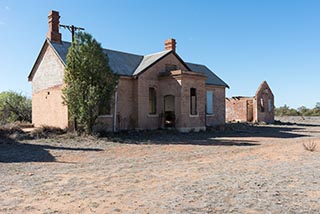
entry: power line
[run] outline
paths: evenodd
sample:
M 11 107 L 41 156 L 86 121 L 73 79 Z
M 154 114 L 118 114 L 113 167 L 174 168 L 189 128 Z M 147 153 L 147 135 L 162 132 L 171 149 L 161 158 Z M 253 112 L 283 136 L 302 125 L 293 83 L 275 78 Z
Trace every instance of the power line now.
M 74 37 L 75 31 L 85 30 L 85 29 L 81 27 L 77 27 L 73 25 L 62 25 L 60 24 L 59 26 L 65 29 L 67 29 L 71 32 L 72 36 L 72 41 L 74 41 Z

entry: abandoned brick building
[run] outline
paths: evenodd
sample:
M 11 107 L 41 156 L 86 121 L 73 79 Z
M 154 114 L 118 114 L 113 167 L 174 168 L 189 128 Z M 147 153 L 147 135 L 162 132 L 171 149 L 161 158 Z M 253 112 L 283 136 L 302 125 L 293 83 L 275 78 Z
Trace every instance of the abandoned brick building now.
M 263 81 L 256 92 L 255 97 L 245 97 L 239 96 L 230 98 L 226 98 L 226 121 L 252 122 L 259 122 L 274 123 L 274 96 L 269 86 L 266 81 Z
M 109 65 L 115 74 L 119 75 L 119 83 L 109 112 L 99 116 L 98 120 L 101 128 L 108 130 L 145 129 L 154 129 L 168 127 L 172 127 L 181 131 L 198 130 L 204 130 L 208 126 L 220 125 L 225 123 L 225 89 L 229 86 L 204 65 L 184 62 L 176 52 L 176 42 L 173 38 L 165 41 L 165 50 L 160 52 L 148 55 L 139 55 L 104 49 L 105 53 L 109 59 Z M 64 71 L 66 63 L 66 56 L 71 43 L 62 41 L 59 31 L 59 13 L 52 10 L 49 14 L 49 30 L 45 41 L 28 78 L 32 83 L 32 120 L 35 126 L 47 125 L 66 128 L 70 125 L 67 105 L 62 105 L 62 89 L 64 85 Z

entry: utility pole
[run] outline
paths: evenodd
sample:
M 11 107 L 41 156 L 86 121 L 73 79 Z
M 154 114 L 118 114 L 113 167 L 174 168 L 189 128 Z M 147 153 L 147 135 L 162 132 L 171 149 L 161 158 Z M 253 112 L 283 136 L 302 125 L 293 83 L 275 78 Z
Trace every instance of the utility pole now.
M 60 23 L 60 27 L 65 28 L 63 29 L 67 29 L 71 32 L 72 36 L 72 42 L 74 41 L 74 37 L 75 31 L 85 30 L 85 29 L 81 27 L 77 27 L 73 25 L 61 25 Z
M 74 42 L 74 39 L 75 31 L 85 30 L 84 28 L 80 27 L 76 27 L 73 25 L 62 25 L 60 24 L 59 26 L 65 29 L 67 29 L 71 32 L 72 36 L 72 42 Z M 74 129 L 75 131 L 79 129 L 78 128 L 77 120 L 75 117 L 73 122 L 74 124 Z

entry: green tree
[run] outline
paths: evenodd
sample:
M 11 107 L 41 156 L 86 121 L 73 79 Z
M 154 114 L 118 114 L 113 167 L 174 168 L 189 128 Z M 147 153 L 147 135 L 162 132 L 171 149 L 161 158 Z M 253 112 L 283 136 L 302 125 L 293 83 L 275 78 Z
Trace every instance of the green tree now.
M 277 108 L 275 108 L 275 115 L 278 116 L 298 116 L 300 115 L 299 111 L 298 111 L 295 109 L 291 108 L 285 104 L 284 106 Z
M 77 131 L 81 132 L 83 131 L 87 134 L 91 134 L 93 130 L 93 127 L 101 109 L 110 106 L 112 96 L 118 81 L 118 77 L 113 74 L 108 64 L 108 58 L 101 46 L 89 33 L 78 32 L 75 36 L 67 55 L 67 62 L 65 72 L 65 79 L 66 86 L 63 90 L 63 96 L 64 102 L 67 106 L 72 119 L 75 119 L 79 127 Z
M 31 122 L 31 112 L 32 110 L 31 99 L 28 98 L 20 93 L 15 92 L 11 91 L 7 91 L 5 92 L 1 92 L 0 95 L 0 123 L 4 124 L 12 122 L 19 121 Z

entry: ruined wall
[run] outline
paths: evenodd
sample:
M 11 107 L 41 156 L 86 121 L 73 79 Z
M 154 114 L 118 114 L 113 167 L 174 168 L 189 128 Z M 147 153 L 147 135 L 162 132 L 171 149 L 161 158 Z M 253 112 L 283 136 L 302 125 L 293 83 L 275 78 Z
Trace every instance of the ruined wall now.
M 273 123 L 274 121 L 274 97 L 270 89 L 266 86 L 264 87 L 262 87 L 260 91 L 256 94 L 254 101 L 254 106 L 256 106 L 254 109 L 254 121 L 256 122 L 260 122 Z M 270 101 L 270 105 L 269 103 Z
M 248 101 L 252 100 L 253 98 L 238 97 L 234 97 L 232 98 L 226 98 L 226 120 L 227 122 L 232 121 L 247 122 L 248 120 L 248 110 L 247 105 Z

